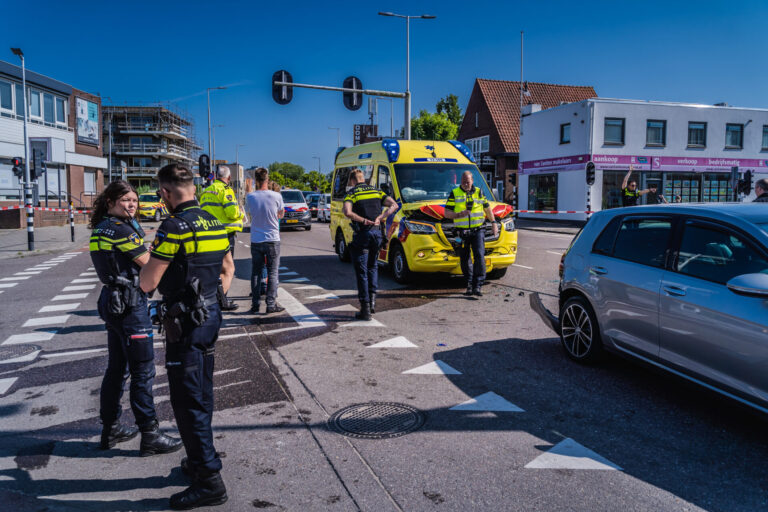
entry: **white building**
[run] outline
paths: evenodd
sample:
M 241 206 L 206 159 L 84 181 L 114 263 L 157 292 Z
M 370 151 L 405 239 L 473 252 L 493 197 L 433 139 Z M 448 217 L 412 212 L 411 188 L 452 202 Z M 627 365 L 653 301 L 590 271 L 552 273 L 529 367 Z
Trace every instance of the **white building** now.
M 729 201 L 734 197 L 730 179 L 732 168 L 737 166 L 741 179 L 748 170 L 752 172 L 752 182 L 768 176 L 768 110 L 706 105 L 594 98 L 540 111 L 533 104 L 530 114 L 522 116 L 520 150 L 519 209 L 532 210 L 578 211 L 583 213 L 539 214 L 520 214 L 521 217 L 584 220 L 588 216 L 584 212 L 621 206 L 621 183 L 631 165 L 640 190 L 655 182 L 668 201 L 696 202 Z M 586 184 L 586 165 L 592 161 L 596 168 L 594 185 Z

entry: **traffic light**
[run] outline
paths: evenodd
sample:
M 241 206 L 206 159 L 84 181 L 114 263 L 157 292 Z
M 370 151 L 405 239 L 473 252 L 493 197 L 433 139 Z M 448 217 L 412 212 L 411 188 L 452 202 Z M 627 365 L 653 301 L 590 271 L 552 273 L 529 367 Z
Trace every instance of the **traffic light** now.
M 205 154 L 201 154 L 198 161 L 199 169 L 199 174 L 202 179 L 207 179 L 210 173 L 210 160 L 209 156 Z
M 33 157 L 31 169 L 31 179 L 36 180 L 42 176 L 46 172 L 47 168 L 44 158 L 43 152 L 35 150 L 33 153 Z
M 596 177 L 595 170 L 595 166 L 593 162 L 588 162 L 586 166 L 586 185 L 591 186 L 595 183 Z
M 510 185 L 515 186 L 516 184 L 516 178 L 517 174 L 515 173 L 511 173 L 508 177 L 508 181 Z
M 351 76 L 344 79 L 342 88 L 359 90 L 361 92 L 343 92 L 343 102 L 345 107 L 351 111 L 355 111 L 360 109 L 362 105 L 362 91 L 363 87 L 361 81 L 357 77 Z
M 272 94 L 274 101 L 281 105 L 287 104 L 292 100 L 293 88 L 292 86 L 282 85 L 275 85 L 275 82 L 281 82 L 294 83 L 290 73 L 284 70 L 281 70 L 274 73 L 272 79 Z
M 11 159 L 12 167 L 13 174 L 21 181 L 23 181 L 24 173 L 23 159 L 20 157 L 15 157 Z
M 739 192 L 748 195 L 752 192 L 752 181 L 753 175 L 752 170 L 747 170 L 744 174 L 743 179 L 740 179 L 738 184 Z

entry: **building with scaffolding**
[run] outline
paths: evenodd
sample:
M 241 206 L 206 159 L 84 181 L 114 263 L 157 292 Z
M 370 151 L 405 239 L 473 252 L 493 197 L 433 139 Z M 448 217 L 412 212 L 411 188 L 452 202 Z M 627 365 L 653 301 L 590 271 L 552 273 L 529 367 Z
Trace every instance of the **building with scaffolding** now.
M 201 148 L 195 141 L 193 123 L 188 115 L 169 105 L 131 106 L 108 105 L 103 107 L 104 145 L 104 155 L 110 159 L 107 179 L 126 179 L 136 187 L 145 186 L 153 186 L 156 174 L 161 167 L 171 163 L 184 164 L 191 169 Z

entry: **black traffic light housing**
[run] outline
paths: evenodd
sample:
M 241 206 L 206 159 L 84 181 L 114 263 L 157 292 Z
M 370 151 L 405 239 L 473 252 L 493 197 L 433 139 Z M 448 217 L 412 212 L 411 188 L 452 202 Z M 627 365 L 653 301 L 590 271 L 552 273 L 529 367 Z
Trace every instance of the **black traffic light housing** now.
M 23 180 L 24 174 L 24 170 L 23 159 L 20 157 L 15 157 L 11 159 L 13 173 L 20 181 Z
M 593 162 L 588 162 L 586 165 L 586 185 L 590 186 L 594 185 L 596 179 L 595 166 Z
M 750 194 L 752 190 L 752 183 L 753 175 L 752 170 L 745 171 L 743 179 L 740 179 L 738 183 L 738 191 L 746 195 Z
M 292 99 L 293 91 L 293 86 L 281 85 L 275 85 L 275 82 L 283 82 L 294 83 L 290 73 L 284 70 L 281 70 L 274 73 L 272 79 L 272 95 L 275 102 L 281 105 L 289 104 Z
M 515 173 L 511 173 L 508 177 L 508 181 L 510 185 L 515 186 L 516 186 L 516 182 L 517 174 Z
M 361 92 L 343 92 L 343 102 L 345 107 L 351 111 L 355 111 L 360 109 L 362 105 L 362 95 L 363 85 L 359 78 L 351 76 L 344 79 L 342 88 L 359 90 Z
M 44 158 L 43 151 L 33 151 L 33 158 L 31 164 L 31 179 L 36 180 L 42 176 L 47 170 L 47 166 Z
M 200 154 L 198 161 L 199 169 L 198 169 L 200 177 L 204 179 L 208 179 L 210 172 L 210 157 L 206 154 Z

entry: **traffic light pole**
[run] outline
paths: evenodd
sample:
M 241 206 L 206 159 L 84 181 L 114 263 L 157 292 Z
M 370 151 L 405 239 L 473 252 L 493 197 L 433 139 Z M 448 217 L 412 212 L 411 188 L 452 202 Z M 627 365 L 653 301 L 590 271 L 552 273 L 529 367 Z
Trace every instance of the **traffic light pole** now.
M 34 251 L 34 213 L 32 205 L 32 186 L 28 153 L 27 121 L 28 117 L 28 106 L 25 73 L 25 60 L 22 53 L 21 57 L 22 69 L 22 85 L 24 97 L 24 114 L 23 127 L 24 149 L 25 179 L 24 187 L 25 201 L 25 205 L 27 217 L 28 251 Z
M 354 93 L 358 93 L 373 96 L 393 97 L 400 98 L 407 98 L 407 93 L 371 90 L 367 89 L 358 89 L 339 87 L 326 86 L 288 82 L 282 82 L 276 81 L 272 85 L 314 89 Z

